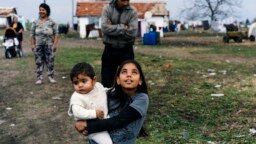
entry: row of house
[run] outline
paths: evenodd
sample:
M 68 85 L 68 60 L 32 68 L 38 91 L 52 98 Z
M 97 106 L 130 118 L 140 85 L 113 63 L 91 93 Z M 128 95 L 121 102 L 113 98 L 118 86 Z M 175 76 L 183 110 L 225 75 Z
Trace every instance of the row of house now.
M 138 28 L 139 28 L 138 32 L 138 36 L 139 36 L 143 37 L 144 33 L 148 32 L 149 28 L 151 24 L 156 26 L 158 32 L 160 32 L 160 37 L 163 37 L 163 29 L 164 27 L 168 27 L 169 19 L 169 12 L 166 8 L 166 1 L 164 0 L 160 1 L 160 0 L 156 1 L 152 0 L 151 1 L 139 2 L 135 2 L 131 1 L 130 4 L 136 8 L 138 12 Z M 101 14 L 103 7 L 109 3 L 109 1 L 105 0 L 77 0 L 76 9 L 76 17 L 78 18 L 78 22 L 80 37 L 84 38 L 89 35 L 87 34 L 88 30 L 86 30 L 86 26 L 89 25 L 94 24 L 95 28 L 97 29 L 101 29 Z
M 138 32 L 138 36 L 143 37 L 144 33 L 148 32 L 149 30 L 149 26 L 151 25 L 155 25 L 157 29 L 156 29 L 159 33 L 160 31 L 160 36 L 163 37 L 163 29 L 164 27 L 168 27 L 169 23 L 169 12 L 166 8 L 166 0 L 131 0 L 130 3 L 137 9 L 138 13 L 138 28 L 139 28 Z M 87 36 L 91 37 L 94 35 L 89 35 L 88 32 L 88 28 L 92 29 L 88 26 L 92 26 L 97 29 L 101 30 L 101 14 L 103 7 L 109 3 L 109 0 L 76 0 L 76 12 L 75 16 L 76 16 L 78 21 L 78 25 L 80 36 L 81 38 L 85 38 Z M 11 21 L 12 16 L 17 14 L 16 8 L 12 7 L 7 8 L 1 7 L 0 8 L 0 27 L 5 27 L 9 25 Z M 86 28 L 87 25 L 87 29 Z

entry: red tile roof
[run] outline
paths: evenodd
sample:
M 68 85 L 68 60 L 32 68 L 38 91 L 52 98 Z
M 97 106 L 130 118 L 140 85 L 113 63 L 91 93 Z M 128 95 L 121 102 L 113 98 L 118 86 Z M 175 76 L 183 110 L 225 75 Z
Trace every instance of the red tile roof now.
M 139 18 L 143 19 L 144 17 L 145 12 L 149 11 L 151 12 L 153 16 L 169 16 L 169 11 L 164 7 L 167 6 L 163 3 L 131 3 L 131 5 L 132 5 L 137 9 Z M 101 16 L 101 12 L 103 7 L 109 3 L 110 2 L 78 2 L 77 4 L 76 15 L 77 17 L 90 16 Z
M 12 13 L 15 14 L 17 14 L 16 8 L 10 7 L 6 8 L 8 7 L 4 8 L 6 7 L 0 7 L 0 16 L 7 16 Z
M 102 8 L 103 10 L 104 5 L 105 5 L 109 4 L 105 2 L 80 2 L 82 3 L 77 3 L 76 11 L 76 15 L 77 17 L 88 16 L 100 16 L 101 14 Z

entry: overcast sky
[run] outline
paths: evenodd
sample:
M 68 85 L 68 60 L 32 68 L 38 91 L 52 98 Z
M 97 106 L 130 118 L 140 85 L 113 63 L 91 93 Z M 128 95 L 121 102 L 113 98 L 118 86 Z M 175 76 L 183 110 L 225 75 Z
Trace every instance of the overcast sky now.
M 23 16 L 28 19 L 37 19 L 38 15 L 38 6 L 45 0 L 0 0 L 0 7 L 16 7 L 17 9 L 18 14 Z M 61 23 L 72 23 L 72 0 L 46 0 L 47 4 L 49 4 L 51 8 L 51 16 L 56 22 Z M 242 7 L 241 5 L 241 9 L 239 12 L 240 16 L 239 20 L 244 21 L 248 18 L 249 20 L 253 20 L 256 16 L 256 12 L 255 8 L 256 4 L 256 0 L 243 0 Z M 191 0 L 167 0 L 167 8 L 170 12 L 171 18 L 179 20 L 180 19 L 179 14 L 180 9 L 182 8 L 183 2 L 189 1 Z
M 243 0 L 240 10 L 239 8 L 237 14 L 238 18 L 236 18 L 240 21 L 246 21 L 244 20 L 248 19 L 252 21 L 255 17 L 256 19 L 256 0 Z M 180 19 L 180 14 L 179 16 L 180 11 L 183 7 L 183 6 L 186 1 L 191 1 L 189 0 L 167 0 L 167 8 L 170 12 L 170 17 L 176 19 Z

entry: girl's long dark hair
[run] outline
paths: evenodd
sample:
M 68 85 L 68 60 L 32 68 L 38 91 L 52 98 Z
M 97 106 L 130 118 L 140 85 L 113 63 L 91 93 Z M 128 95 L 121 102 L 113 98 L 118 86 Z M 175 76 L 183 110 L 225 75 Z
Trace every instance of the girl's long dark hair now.
M 137 69 L 138 69 L 142 83 L 141 85 L 138 85 L 137 89 L 137 93 L 144 93 L 148 94 L 147 86 L 144 75 L 142 69 L 140 65 L 137 61 L 133 60 L 127 60 L 123 62 L 122 62 L 120 66 L 118 68 L 115 76 L 114 83 L 113 87 L 107 92 L 108 98 L 111 99 L 119 99 L 120 103 L 119 106 L 114 109 L 110 110 L 109 108 L 109 112 L 113 110 L 121 108 L 122 109 L 128 105 L 130 101 L 131 100 L 129 96 L 123 92 L 122 87 L 119 85 L 118 85 L 116 80 L 118 76 L 119 76 L 122 69 L 126 64 L 130 63 L 134 64 Z M 145 123 L 144 122 L 142 128 L 141 128 L 139 133 L 139 137 L 144 137 L 149 136 L 148 132 L 145 129 Z
M 137 89 L 137 93 L 144 93 L 148 94 L 147 86 L 144 75 L 142 69 L 140 65 L 137 61 L 133 60 L 127 60 L 123 62 L 122 62 L 118 68 L 116 72 L 116 73 L 113 86 L 108 92 L 107 94 L 110 99 L 119 99 L 120 103 L 119 107 L 117 108 L 122 108 L 126 106 L 128 101 L 129 101 L 130 97 L 126 94 L 123 91 L 121 86 L 117 84 L 116 78 L 119 76 L 122 69 L 126 64 L 130 63 L 134 64 L 137 69 L 138 69 L 142 83 L 141 85 L 138 85 Z

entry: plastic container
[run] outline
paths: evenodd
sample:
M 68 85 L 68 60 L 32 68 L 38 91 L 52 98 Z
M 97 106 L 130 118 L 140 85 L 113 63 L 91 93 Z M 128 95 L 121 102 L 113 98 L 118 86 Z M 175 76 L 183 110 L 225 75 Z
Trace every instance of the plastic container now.
M 146 45 L 156 45 L 157 43 L 157 36 L 156 32 L 148 32 L 150 33 L 145 33 L 143 37 L 143 44 Z

